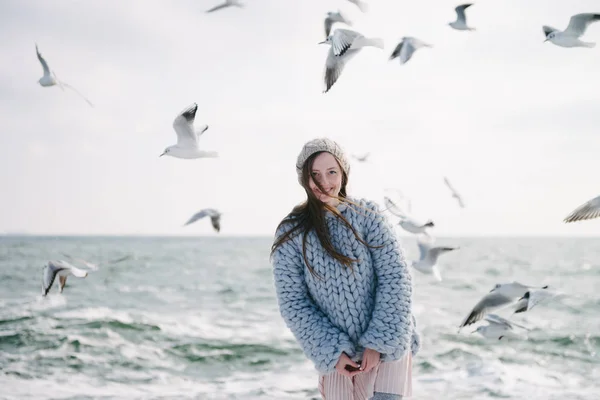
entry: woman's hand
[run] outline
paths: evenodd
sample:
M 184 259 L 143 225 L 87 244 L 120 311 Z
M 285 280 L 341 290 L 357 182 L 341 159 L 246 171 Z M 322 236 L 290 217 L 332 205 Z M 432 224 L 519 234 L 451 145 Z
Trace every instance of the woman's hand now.
M 362 372 L 360 369 L 360 365 L 351 360 L 349 356 L 345 353 L 342 353 L 335 367 L 336 371 L 342 375 L 351 378 L 358 374 Z M 356 370 L 350 370 L 346 369 L 346 366 L 351 366 L 348 368 Z
M 368 348 L 364 350 L 362 362 L 361 367 L 362 372 L 367 372 L 376 367 L 380 361 L 380 357 L 381 357 L 380 353 L 372 349 Z

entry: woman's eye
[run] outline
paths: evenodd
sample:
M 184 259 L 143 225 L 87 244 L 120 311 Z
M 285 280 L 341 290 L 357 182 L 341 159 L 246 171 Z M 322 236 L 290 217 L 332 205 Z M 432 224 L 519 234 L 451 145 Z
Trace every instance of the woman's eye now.
M 331 172 L 330 170 L 330 174 L 337 174 L 337 171 L 332 170 Z

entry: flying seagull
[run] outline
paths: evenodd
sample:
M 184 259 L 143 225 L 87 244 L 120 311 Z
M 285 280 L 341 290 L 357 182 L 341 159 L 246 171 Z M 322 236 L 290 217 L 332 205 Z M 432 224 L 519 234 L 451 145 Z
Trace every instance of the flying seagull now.
M 327 44 L 331 45 L 326 62 L 326 68 L 324 77 L 325 85 L 324 93 L 328 92 L 341 74 L 346 63 L 360 51 L 363 47 L 370 46 L 384 49 L 383 40 L 378 38 L 367 38 L 358 32 L 346 29 L 336 29 L 334 33 L 326 38 L 328 39 L 318 44 Z
M 449 180 L 445 177 L 444 176 L 444 181 L 447 187 L 449 188 L 452 193 L 452 197 L 456 199 L 460 207 L 463 208 L 465 207 L 463 199 L 453 186 L 450 184 Z
M 565 223 L 575 222 L 576 221 L 587 220 L 596 218 L 600 217 L 600 195 L 588 201 L 577 208 L 567 216 L 564 220 Z
M 203 151 L 199 149 L 198 144 L 199 137 L 208 129 L 208 125 L 203 125 L 196 130 L 194 126 L 194 122 L 198 105 L 194 103 L 179 114 L 175 119 L 173 123 L 173 127 L 177 135 L 177 144 L 167 147 L 160 156 L 167 155 L 178 158 L 186 159 L 207 158 L 213 158 L 218 157 L 218 153 L 211 151 Z
M 43 57 L 39 51 L 37 43 L 36 46 L 36 51 L 37 57 L 41 64 L 43 68 L 44 75 L 38 80 L 39 84 L 43 87 L 49 87 L 57 85 L 64 91 L 65 87 L 72 90 L 81 97 L 92 107 L 94 107 L 92 103 L 77 90 L 72 86 L 66 83 L 59 80 L 56 75 L 54 71 L 51 71 L 46 61 Z
M 238 0 L 226 0 L 225 3 L 220 4 L 206 11 L 206 13 L 209 13 L 222 9 L 235 6 L 236 7 L 243 8 L 244 6 L 245 5 Z
M 391 60 L 398 58 L 401 64 L 404 64 L 410 60 L 416 50 L 423 47 L 432 47 L 432 45 L 426 43 L 420 40 L 413 37 L 403 37 L 400 43 L 396 47 L 388 59 Z
M 482 319 L 487 314 L 516 302 L 519 298 L 523 297 L 528 290 L 533 289 L 547 289 L 549 286 L 536 287 L 525 285 L 518 282 L 512 282 L 510 283 L 498 284 L 475 305 L 468 315 L 459 326 L 459 331 L 462 327 L 470 325 Z
M 222 214 L 216 210 L 211 208 L 207 208 L 200 211 L 195 214 L 186 222 L 184 226 L 191 224 L 198 220 L 207 216 L 210 217 L 211 223 L 216 232 L 220 232 L 220 219 Z
M 457 19 L 455 21 L 448 23 L 451 27 L 457 30 L 463 30 L 472 31 L 476 29 L 468 26 L 467 26 L 465 10 L 473 4 L 471 3 L 467 4 L 463 4 L 456 7 L 455 11 L 457 15 Z
M 451 247 L 439 246 L 433 247 L 434 240 L 428 236 L 420 235 L 417 240 L 420 255 L 419 256 L 419 260 L 413 261 L 412 266 L 417 270 L 425 274 L 433 275 L 438 281 L 442 280 L 437 263 L 437 259 L 441 254 L 459 249 L 456 247 Z
M 80 278 L 85 278 L 88 274 L 88 272 L 80 269 L 62 260 L 57 261 L 49 261 L 47 265 L 44 265 L 42 279 L 42 292 L 43 296 L 46 296 L 50 290 L 57 276 L 59 277 L 59 285 L 60 293 L 62 293 L 66 283 L 67 277 L 70 275 Z
M 563 32 L 550 26 L 543 25 L 543 31 L 546 36 L 544 42 L 549 41 L 558 46 L 570 48 L 573 47 L 584 47 L 591 48 L 595 47 L 595 43 L 591 42 L 584 42 L 579 39 L 585 32 L 589 25 L 594 22 L 600 20 L 600 14 L 594 13 L 580 13 L 572 16 L 567 27 Z

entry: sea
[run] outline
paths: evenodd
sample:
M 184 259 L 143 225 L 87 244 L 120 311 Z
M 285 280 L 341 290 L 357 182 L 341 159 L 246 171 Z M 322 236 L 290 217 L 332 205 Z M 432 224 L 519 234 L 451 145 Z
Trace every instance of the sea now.
M 269 253 L 272 237 L 104 237 L 8 236 L 0 236 L 0 399 L 319 399 L 317 374 L 281 318 L 274 289 Z M 600 238 L 507 237 L 437 238 L 436 244 L 460 247 L 440 258 L 441 282 L 412 269 L 415 313 L 423 347 L 413 361 L 413 399 L 600 399 Z M 457 329 L 476 302 L 496 284 L 514 281 L 532 285 L 546 285 L 561 294 L 523 314 L 497 313 L 525 327 L 515 338 L 489 340 L 472 331 L 478 325 Z M 84 279 L 69 277 L 64 292 L 59 294 L 57 280 L 47 297 L 42 297 L 42 267 L 49 261 L 69 257 L 84 259 L 99 266 Z M 407 260 L 417 257 L 418 251 L 414 237 L 400 238 Z

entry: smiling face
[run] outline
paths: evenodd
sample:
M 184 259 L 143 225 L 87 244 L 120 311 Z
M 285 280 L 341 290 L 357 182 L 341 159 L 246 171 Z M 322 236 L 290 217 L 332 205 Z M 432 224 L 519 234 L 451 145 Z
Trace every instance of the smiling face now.
M 339 203 L 338 197 L 342 187 L 343 173 L 339 164 L 334 156 L 330 153 L 326 152 L 322 152 L 316 156 L 310 169 L 309 188 L 320 201 L 334 207 Z

